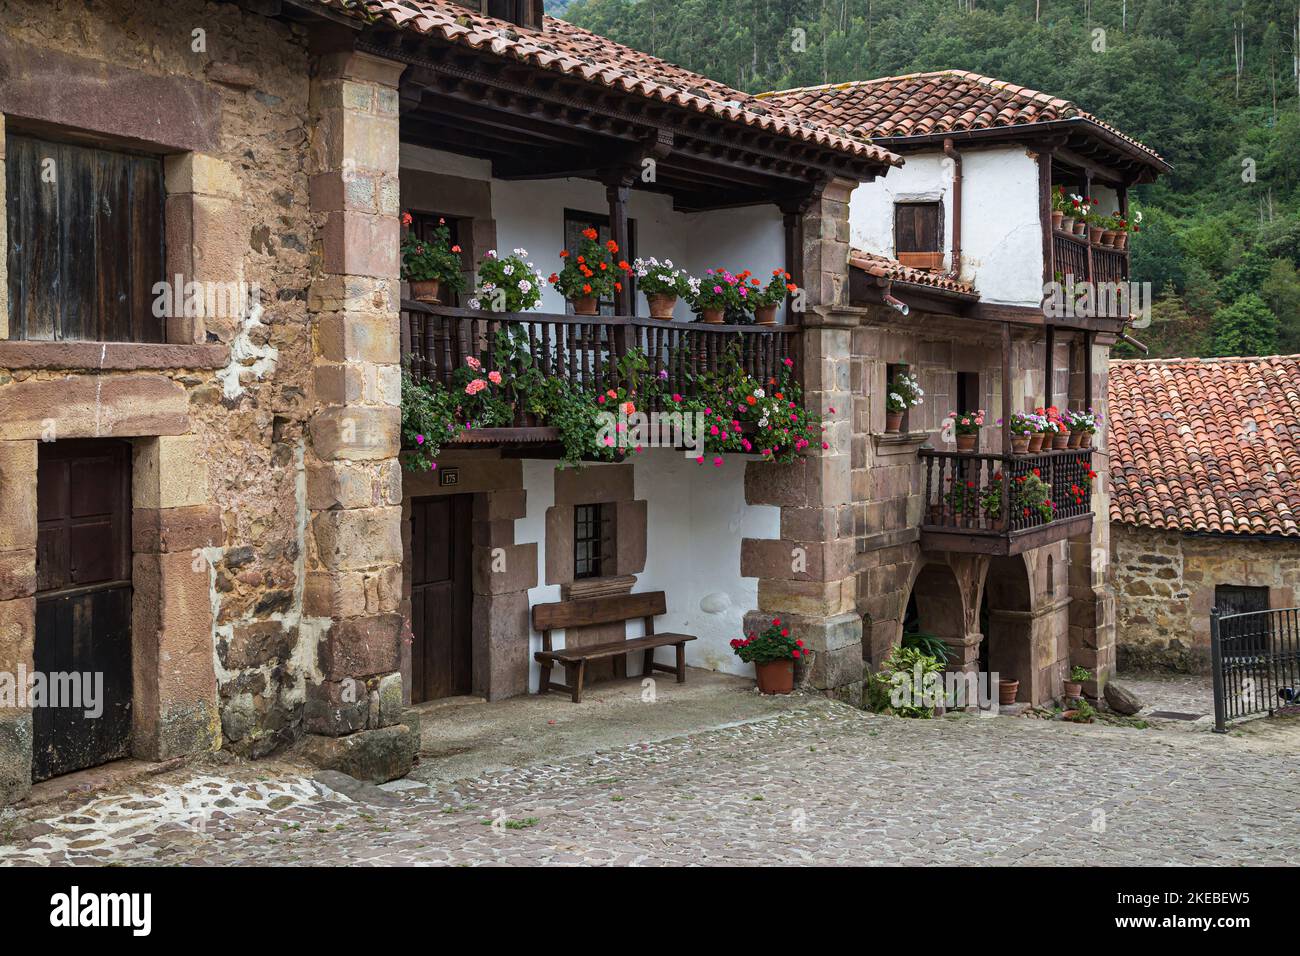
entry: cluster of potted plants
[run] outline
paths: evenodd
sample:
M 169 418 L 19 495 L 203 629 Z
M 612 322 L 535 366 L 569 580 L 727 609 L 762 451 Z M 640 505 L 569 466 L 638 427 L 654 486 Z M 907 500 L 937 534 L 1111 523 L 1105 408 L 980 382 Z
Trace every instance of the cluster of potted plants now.
M 762 325 L 775 325 L 778 308 L 788 296 L 798 291 L 788 271 L 781 269 L 773 270 L 771 277 L 765 285 L 748 270 L 735 273 L 723 268 L 707 270 L 689 301 L 703 322 L 711 324 L 744 324 L 750 321 Z
M 1063 681 L 1061 719 L 1078 723 L 1094 723 L 1096 710 L 1082 694 L 1082 684 L 1092 678 L 1091 673 L 1084 667 L 1076 665 L 1071 668 L 1069 679 Z
M 985 413 L 983 409 L 978 411 L 961 412 L 953 411 L 949 413 L 949 417 L 953 424 L 956 437 L 957 451 L 962 452 L 972 452 L 976 450 L 980 428 L 985 424 Z
M 552 273 L 548 280 L 573 306 L 576 315 L 598 315 L 600 299 L 609 297 L 623 289 L 623 277 L 631 273 L 632 267 L 624 260 L 618 260 L 619 246 L 612 238 L 602 246 L 598 241 L 598 231 L 588 227 L 583 232 L 579 249 L 575 254 L 566 249 L 559 252 L 564 264 L 559 273 Z
M 1054 229 L 1068 234 L 1082 236 L 1086 235 L 1087 219 L 1095 205 L 1095 200 L 1075 194 L 1066 193 L 1064 186 L 1057 186 L 1053 193 L 1052 208 L 1052 224 Z
M 672 320 L 675 306 L 679 299 L 690 301 L 699 293 L 700 281 L 679 268 L 675 268 L 671 260 L 660 261 L 653 257 L 647 259 L 637 258 L 633 264 L 633 274 L 641 291 L 646 297 L 652 319 Z
M 1014 413 L 1010 421 L 1013 454 L 1034 454 L 1046 449 L 1060 450 L 1074 448 L 1090 448 L 1102 416 L 1091 408 L 1085 411 L 1060 410 L 1056 405 L 1046 408 L 1039 407 L 1032 413 Z
M 923 404 L 924 391 L 921 387 L 918 378 L 901 369 L 890 384 L 886 397 L 886 433 L 898 433 L 901 428 L 903 417 L 908 408 Z
M 792 692 L 794 683 L 794 662 L 805 655 L 803 640 L 792 637 L 789 627 L 783 624 L 779 618 L 774 618 L 769 626 L 759 633 L 749 633 L 744 639 L 735 639 L 730 642 L 734 654 L 744 662 L 754 663 L 759 691 L 764 694 L 787 694 Z
M 1063 186 L 1057 186 L 1053 193 L 1052 208 L 1052 229 L 1071 235 L 1087 238 L 1092 244 L 1119 249 L 1127 249 L 1129 233 L 1140 233 L 1141 211 L 1135 211 L 1130 219 L 1117 211 L 1108 216 L 1095 211 L 1099 203 L 1096 199 L 1067 193 Z

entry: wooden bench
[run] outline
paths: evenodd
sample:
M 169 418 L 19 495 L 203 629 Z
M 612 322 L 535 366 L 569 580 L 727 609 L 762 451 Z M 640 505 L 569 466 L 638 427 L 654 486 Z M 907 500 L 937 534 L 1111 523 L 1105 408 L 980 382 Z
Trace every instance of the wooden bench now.
M 666 594 L 662 591 L 580 599 L 534 606 L 532 610 L 533 627 L 543 634 L 543 650 L 536 653 L 534 658 L 542 665 L 538 691 L 540 695 L 552 690 L 571 692 L 573 703 L 581 702 L 587 661 L 614 658 L 616 677 L 626 677 L 626 655 L 638 652 L 644 653 L 643 676 L 658 670 L 675 674 L 679 684 L 685 681 L 685 643 L 696 639 L 693 635 L 654 632 L 654 617 L 666 613 Z M 626 622 L 639 617 L 644 618 L 645 637 L 553 650 L 551 630 Z M 676 648 L 676 665 L 660 664 L 654 660 L 655 648 L 670 645 Z M 551 682 L 551 670 L 557 664 L 565 666 L 567 685 Z

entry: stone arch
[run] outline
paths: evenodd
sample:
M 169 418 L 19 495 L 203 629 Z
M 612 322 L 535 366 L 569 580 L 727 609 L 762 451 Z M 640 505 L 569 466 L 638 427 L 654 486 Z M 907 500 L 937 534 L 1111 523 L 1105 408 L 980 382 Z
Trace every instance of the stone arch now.
M 948 670 L 972 672 L 978 669 L 978 651 L 982 635 L 978 628 L 978 611 L 986 558 L 981 556 L 952 554 L 940 556 L 922 554 L 913 569 L 910 588 L 907 593 L 916 606 L 920 630 L 937 636 L 950 646 Z
M 980 614 L 984 638 L 980 653 L 981 667 L 1003 679 L 1017 679 L 1020 683 L 1016 701 L 1038 705 L 1046 703 L 1059 694 L 1062 667 L 1068 664 L 1068 625 L 1064 625 L 1057 614 L 1066 604 L 1056 598 L 1055 588 L 1047 586 L 1056 563 L 1055 555 L 1030 554 L 994 557 L 989 562 Z M 1040 559 L 1047 566 L 1038 568 Z

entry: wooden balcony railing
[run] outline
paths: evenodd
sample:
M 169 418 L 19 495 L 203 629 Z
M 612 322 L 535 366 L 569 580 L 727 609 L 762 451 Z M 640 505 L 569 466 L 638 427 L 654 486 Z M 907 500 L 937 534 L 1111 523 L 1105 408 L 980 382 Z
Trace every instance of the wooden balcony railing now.
M 923 449 L 918 453 L 925 469 L 925 506 L 921 520 L 922 546 L 936 550 L 965 551 L 994 554 L 1014 554 L 1084 532 L 1091 528 L 1091 449 L 1049 451 L 1030 455 L 977 454 Z M 1035 474 L 1047 485 L 1048 498 L 1055 506 L 1048 517 L 1020 502 L 1018 479 Z
M 1053 230 L 1054 271 L 1062 277 L 1072 275 L 1077 282 L 1089 281 L 1097 283 L 1124 282 L 1129 278 L 1129 250 L 1091 243 L 1084 237 Z
M 733 347 L 742 368 L 763 383 L 782 372 L 785 358 L 792 358 L 797 326 L 719 325 L 677 322 L 635 317 L 483 312 L 403 300 L 400 326 L 402 358 L 417 381 L 444 382 L 471 356 L 482 362 L 485 372 L 498 367 L 494 353 L 498 330 L 509 327 L 520 329 L 531 358 L 547 376 L 560 375 L 594 391 L 617 386 L 617 360 L 634 347 L 647 355 L 651 375 L 667 371 L 666 392 L 690 395 L 694 375 L 718 369 Z

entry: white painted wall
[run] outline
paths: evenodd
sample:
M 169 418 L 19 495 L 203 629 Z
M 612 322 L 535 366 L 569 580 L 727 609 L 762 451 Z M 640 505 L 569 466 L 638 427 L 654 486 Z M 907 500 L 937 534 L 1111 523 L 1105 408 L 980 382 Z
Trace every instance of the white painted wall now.
M 632 189 L 628 215 L 636 221 L 636 251 L 639 256 L 673 260 L 674 265 L 700 276 L 709 268 L 749 269 L 762 281 L 784 263 L 784 236 L 781 213 L 772 205 L 687 214 L 674 211 L 670 196 Z M 543 279 L 561 267 L 560 251 L 564 244 L 563 221 L 565 208 L 607 214 L 608 206 L 604 185 L 590 180 L 501 181 L 492 179 L 490 162 L 404 144 L 401 150 L 401 167 L 491 181 L 492 209 L 497 225 L 498 252 L 505 254 L 516 248 L 524 248 Z M 540 312 L 564 313 L 564 299 L 547 283 Z M 685 302 L 679 302 L 674 316 L 681 321 L 693 318 Z M 637 294 L 637 315 L 649 316 L 644 295 Z
M 634 494 L 647 502 L 647 563 L 637 577 L 636 592 L 663 590 L 667 595 L 668 613 L 655 621 L 657 631 L 694 634 L 698 639 L 687 644 L 687 662 L 691 666 L 747 675 L 754 671 L 733 655 L 728 642 L 742 635 L 744 613 L 757 608 L 757 579 L 740 577 L 740 542 L 742 538 L 779 538 L 779 507 L 745 505 L 743 485 L 745 458 L 727 455 L 720 469 L 707 460 L 703 466 L 671 449 L 652 449 L 634 462 Z M 514 525 L 516 542 L 538 541 L 538 582 L 545 581 L 545 513 L 554 503 L 554 462 L 527 459 L 522 463 L 528 513 Z M 560 586 L 541 584 L 528 592 L 530 606 L 560 600 Z M 530 630 L 530 689 L 536 689 L 541 671 L 531 655 L 541 649 L 541 634 Z M 628 622 L 627 637 L 643 636 L 643 622 Z M 556 646 L 563 647 L 563 630 L 552 633 Z M 635 674 L 641 663 L 632 659 L 629 669 Z M 667 651 L 658 659 L 668 662 Z
M 1038 163 L 1021 147 L 963 151 L 962 279 L 973 283 L 985 302 L 1037 306 L 1042 298 L 1042 227 L 1039 220 Z M 944 203 L 945 267 L 951 269 L 953 210 L 953 166 L 939 149 L 931 153 L 909 155 L 904 166 L 856 189 L 850 203 L 851 234 L 854 247 L 894 257 L 893 210 L 895 202 L 940 200 Z

